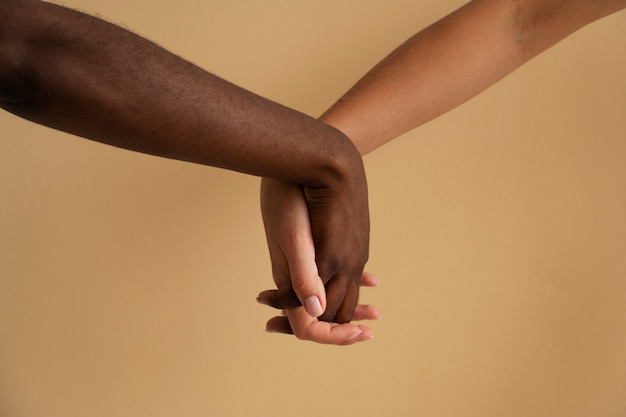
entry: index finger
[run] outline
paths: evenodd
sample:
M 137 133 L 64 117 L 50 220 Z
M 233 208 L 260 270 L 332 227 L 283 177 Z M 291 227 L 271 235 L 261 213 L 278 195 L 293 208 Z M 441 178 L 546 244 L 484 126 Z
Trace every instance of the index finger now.
M 298 339 L 311 341 L 324 344 L 331 344 L 345 346 L 371 339 L 373 335 L 372 330 L 367 326 L 344 323 L 345 324 L 331 323 L 317 320 L 308 315 L 302 307 L 287 310 L 286 314 L 294 334 Z

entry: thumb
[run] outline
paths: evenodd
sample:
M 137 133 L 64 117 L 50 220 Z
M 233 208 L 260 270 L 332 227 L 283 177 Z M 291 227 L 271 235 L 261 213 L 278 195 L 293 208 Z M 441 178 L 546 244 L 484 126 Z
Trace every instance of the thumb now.
M 303 244 L 295 245 L 294 250 L 289 253 L 285 253 L 287 258 L 293 291 L 294 291 L 309 315 L 316 318 L 323 314 L 326 308 L 326 294 L 324 284 L 322 280 L 319 276 L 317 266 L 315 262 L 315 251 L 312 239 Z

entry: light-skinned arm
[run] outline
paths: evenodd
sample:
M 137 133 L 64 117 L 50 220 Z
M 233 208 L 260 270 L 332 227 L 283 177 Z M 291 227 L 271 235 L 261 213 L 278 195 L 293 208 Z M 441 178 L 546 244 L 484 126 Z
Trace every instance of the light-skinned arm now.
M 369 225 L 366 181 L 361 157 L 352 142 L 341 132 L 313 118 L 265 99 L 219 78 L 129 31 L 94 17 L 60 6 L 36 0 L 1 0 L 0 5 L 0 107 L 25 119 L 96 141 L 144 153 L 224 168 L 250 174 L 278 179 L 299 185 L 311 220 L 311 232 L 320 255 L 316 260 L 320 266 L 329 269 L 341 268 L 357 282 L 368 257 Z M 313 291 L 304 298 L 313 316 L 320 315 L 326 305 L 324 286 L 319 281 Z
M 473 0 L 454 12 L 414 35 L 385 58 L 362 78 L 321 117 L 323 121 L 344 132 L 364 155 L 402 134 L 427 122 L 469 100 L 531 59 L 587 24 L 625 8 L 626 0 Z M 306 331 L 320 324 L 294 312 L 285 317 L 276 317 L 268 322 L 268 329 L 284 332 L 290 326 L 301 338 L 316 340 Z M 264 211 L 265 223 L 275 230 L 270 230 L 267 236 L 289 236 L 305 228 L 304 224 L 290 223 L 281 218 L 281 209 Z M 280 308 L 293 306 L 293 299 L 284 288 L 281 292 L 267 291 L 260 294 L 262 302 Z M 263 199 L 272 199 L 274 195 L 286 192 L 278 181 L 273 181 L 263 188 Z M 329 308 L 340 305 L 342 293 L 329 286 L 327 294 Z M 306 248 L 290 247 L 287 252 L 301 254 Z M 323 316 L 321 320 L 333 320 L 334 309 Z M 349 305 L 357 305 L 352 298 Z M 375 318 L 373 313 L 368 318 Z
M 320 118 L 348 135 L 364 155 L 404 133 L 425 123 L 471 99 L 533 58 L 586 25 L 626 7 L 625 0 L 473 0 L 454 12 L 414 35 L 385 58 L 359 81 Z

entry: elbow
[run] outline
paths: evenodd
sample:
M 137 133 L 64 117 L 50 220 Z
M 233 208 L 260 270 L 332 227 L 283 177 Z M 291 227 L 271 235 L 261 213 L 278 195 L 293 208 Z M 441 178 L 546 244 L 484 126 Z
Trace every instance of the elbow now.
M 539 0 L 511 0 L 517 46 L 523 58 L 527 60 L 539 54 L 579 29 L 592 22 L 626 7 L 626 0 L 558 0 L 551 2 L 547 2 Z
M 513 19 L 514 37 L 516 49 L 523 61 L 526 61 L 535 55 L 537 28 L 541 14 L 541 10 L 532 2 L 518 1 L 514 0 L 511 2 Z
M 526 62 L 545 50 L 557 41 L 565 23 L 571 18 L 567 9 L 567 4 L 562 0 L 558 0 L 551 3 L 535 0 L 513 0 L 512 2 L 515 42 L 518 52 L 523 62 Z

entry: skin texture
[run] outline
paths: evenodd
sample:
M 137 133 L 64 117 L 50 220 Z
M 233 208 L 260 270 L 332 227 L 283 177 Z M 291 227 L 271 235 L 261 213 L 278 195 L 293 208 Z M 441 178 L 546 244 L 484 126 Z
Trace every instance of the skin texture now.
M 110 23 L 63 7 L 35 0 L 0 0 L 0 107 L 25 119 L 96 141 L 144 153 L 218 167 L 279 180 L 298 185 L 310 219 L 310 234 L 317 250 L 316 264 L 326 277 L 340 277 L 341 281 L 357 286 L 368 257 L 369 239 L 369 219 L 366 181 L 361 157 L 352 142 L 341 132 L 313 118 L 265 99 L 216 77 L 145 39 Z M 323 284 L 318 280 L 311 293 L 301 292 L 303 302 L 313 296 L 309 305 L 315 317 L 327 308 Z M 347 303 L 342 312 L 348 321 L 355 306 Z
M 626 0 L 473 0 L 444 18 L 414 35 L 385 58 L 362 78 L 320 118 L 347 134 L 364 155 L 402 134 L 427 122 L 467 101 L 497 82 L 533 58 L 584 26 L 626 7 Z
M 625 8 L 626 0 L 474 0 L 408 39 L 364 76 L 321 117 L 323 121 L 344 132 L 364 155 L 402 134 L 431 120 L 472 98 L 542 52 L 587 24 Z M 270 249 L 277 235 L 293 246 L 283 248 L 284 253 L 310 258 L 302 254 L 311 248 L 297 244 L 304 239 L 288 239 L 306 229 L 303 218 L 285 217 L 283 208 L 276 207 L 271 211 L 264 210 L 265 223 L 274 229 L 268 231 Z M 328 337 L 319 340 L 305 331 L 312 327 L 310 322 L 288 311 L 286 316 L 272 318 L 267 324 L 268 330 L 288 333 L 295 332 L 298 337 L 309 340 L 333 343 Z M 285 278 L 275 274 L 274 278 L 281 291 L 266 291 L 260 294 L 261 302 L 280 308 L 291 307 L 294 299 L 287 294 Z M 271 200 L 284 191 L 276 180 L 262 187 L 262 200 Z M 328 306 L 341 301 L 334 293 L 335 287 L 327 287 Z M 271 250 L 272 263 L 279 262 L 290 264 L 293 259 L 276 260 Z M 293 203 L 283 199 L 286 208 Z M 334 343 L 343 344 L 343 340 L 336 338 Z M 294 192 L 292 198 L 302 198 Z M 302 265 L 303 270 L 313 265 Z M 376 318 L 373 313 L 365 318 Z M 332 314 L 321 318 L 328 319 Z
M 270 199 L 263 198 L 261 204 L 263 213 L 281 213 L 280 217 L 270 215 L 264 216 L 264 220 L 272 263 L 272 272 L 279 292 L 283 291 L 287 296 L 294 297 L 291 302 L 298 303 L 291 287 L 301 290 L 298 284 L 311 282 L 321 284 L 315 260 L 315 248 L 308 219 L 308 211 L 304 201 L 301 188 L 296 185 L 276 180 L 264 179 L 263 187 L 271 187 L 271 193 L 261 192 L 265 196 L 272 194 Z M 370 339 L 373 335 L 371 329 L 367 326 L 344 323 L 340 324 L 331 320 L 318 319 L 306 313 L 303 307 L 286 309 L 285 316 L 275 318 L 267 327 L 270 331 L 295 334 L 299 339 L 329 344 L 347 345 Z M 350 318 L 357 321 L 378 318 L 381 314 L 375 306 L 359 305 L 350 307 Z M 355 290 L 358 295 L 358 286 L 378 286 L 378 281 L 372 274 L 363 274 Z M 302 226 L 293 233 L 279 227 L 282 222 Z M 338 282 L 343 276 L 333 277 L 334 282 Z M 289 321 L 300 325 L 290 327 Z M 320 291 L 325 291 L 322 285 Z M 329 298 L 329 303 L 335 301 Z

